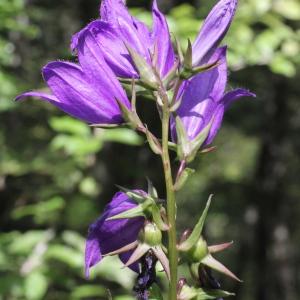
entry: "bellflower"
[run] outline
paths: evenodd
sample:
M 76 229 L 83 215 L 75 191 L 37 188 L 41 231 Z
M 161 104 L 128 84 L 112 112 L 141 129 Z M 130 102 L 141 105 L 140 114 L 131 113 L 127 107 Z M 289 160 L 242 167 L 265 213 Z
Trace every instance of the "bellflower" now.
M 227 32 L 232 21 L 237 7 L 238 0 L 220 0 L 213 8 L 205 20 L 197 37 L 192 46 L 192 63 L 195 67 L 206 63 L 217 48 L 219 44 L 224 37 Z
M 52 93 L 50 94 L 35 91 L 23 93 L 15 99 L 18 100 L 28 97 L 36 97 L 49 102 L 70 115 L 88 123 L 101 124 L 117 124 L 122 122 L 122 114 L 116 99 L 130 109 L 130 103 L 125 92 L 114 74 L 105 61 L 97 43 L 90 32 L 85 32 L 78 40 L 78 54 L 79 64 L 69 62 L 57 61 L 48 63 L 42 70 L 43 77 Z
M 218 66 L 206 72 L 198 74 L 191 79 L 183 83 L 180 96 L 181 98 L 181 104 L 177 112 L 177 114 L 181 120 L 189 140 L 193 141 L 197 136 L 200 133 L 211 123 L 211 127 L 205 140 L 203 146 L 208 145 L 212 142 L 218 131 L 221 125 L 224 113 L 231 103 L 244 96 L 255 96 L 253 93 L 241 88 L 230 91 L 225 94 L 225 89 L 227 81 L 226 47 L 223 47 L 216 50 L 212 57 L 210 58 L 209 62 L 219 61 Z M 172 118 L 171 127 L 173 140 L 177 139 L 176 135 L 175 120 Z
M 103 0 L 101 4 L 100 11 L 101 20 L 95 20 L 82 30 L 73 36 L 71 44 L 72 50 L 77 50 L 80 36 L 87 31 L 92 35 L 98 46 L 100 56 L 103 55 L 105 59 L 117 76 L 128 78 L 138 78 L 139 76 L 127 49 L 126 44 L 133 49 L 151 65 L 155 64 L 156 69 L 162 77 L 168 73 L 175 61 L 175 57 L 166 20 L 164 16 L 159 10 L 157 6 L 156 0 L 154 0 L 152 9 L 153 21 L 153 26 L 152 31 L 143 23 L 130 15 L 125 5 L 123 0 Z M 157 57 L 156 62 L 152 61 L 153 56 Z
M 101 261 L 104 255 L 117 250 L 136 241 L 139 233 L 143 226 L 145 219 L 142 217 L 138 217 L 127 219 L 107 220 L 107 219 L 130 209 L 134 208 L 137 204 L 124 193 L 122 192 L 117 192 L 114 196 L 111 202 L 106 207 L 101 217 L 94 223 L 90 227 L 86 243 L 85 258 L 85 264 L 86 276 L 89 277 L 89 269 Z M 129 251 L 119 255 L 120 258 L 125 264 L 133 252 Z M 138 266 L 136 262 L 130 266 L 134 271 L 138 272 Z

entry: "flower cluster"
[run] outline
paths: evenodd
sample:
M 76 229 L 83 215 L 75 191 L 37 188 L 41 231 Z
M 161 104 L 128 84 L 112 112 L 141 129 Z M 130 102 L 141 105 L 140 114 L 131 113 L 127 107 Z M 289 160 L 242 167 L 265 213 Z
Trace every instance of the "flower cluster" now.
M 54 105 L 68 114 L 87 123 L 103 127 L 124 124 L 145 134 L 151 148 L 155 153 L 161 155 L 164 166 L 167 190 L 172 193 L 180 188 L 191 170 L 186 167 L 200 150 L 212 143 L 221 125 L 225 112 L 232 103 L 244 96 L 254 97 L 254 94 L 242 88 L 226 91 L 228 72 L 226 56 L 226 46 L 219 46 L 231 23 L 237 7 L 237 0 L 219 0 L 205 20 L 198 35 L 193 43 L 188 40 L 188 48 L 184 54 L 177 42 L 173 45 L 166 18 L 160 11 L 155 0 L 152 7 L 153 24 L 151 29 L 130 14 L 123 0 L 102 0 L 99 19 L 93 21 L 72 37 L 71 48 L 79 63 L 59 61 L 49 63 L 43 68 L 42 73 L 51 93 L 33 91 L 24 93 L 18 96 L 17 101 L 26 97 L 37 97 Z M 122 189 L 106 207 L 101 217 L 90 226 L 86 245 L 85 264 L 87 277 L 91 268 L 102 260 L 104 255 L 118 255 L 124 264 L 140 274 L 136 289 L 143 299 L 147 299 L 147 288 L 155 282 L 155 264 L 158 259 L 172 284 L 176 277 L 177 250 L 180 254 L 180 259 L 189 265 L 192 275 L 199 284 L 196 288 L 190 287 L 183 283 L 178 290 L 178 299 L 211 299 L 231 295 L 223 291 L 213 292 L 204 289 L 212 287 L 202 284 L 204 271 L 208 280 L 213 281 L 207 266 L 238 280 L 227 268 L 213 258 L 211 254 L 229 247 L 230 243 L 208 247 L 201 234 L 207 208 L 190 235 L 176 246 L 175 242 L 169 244 L 169 253 L 162 243 L 162 231 L 171 232 L 174 228 L 175 216 L 168 219 L 170 212 L 166 213 L 164 200 L 158 198 L 157 193 L 150 182 L 147 191 Z M 153 99 L 162 121 L 162 140 L 154 136 L 142 121 L 136 110 L 136 99 L 137 91 Z M 176 181 L 173 186 L 168 149 L 175 150 L 181 165 L 178 171 Z M 168 255 L 175 257 L 169 265 Z M 171 141 L 167 138 L 170 130 Z M 219 284 L 212 288 L 219 288 Z

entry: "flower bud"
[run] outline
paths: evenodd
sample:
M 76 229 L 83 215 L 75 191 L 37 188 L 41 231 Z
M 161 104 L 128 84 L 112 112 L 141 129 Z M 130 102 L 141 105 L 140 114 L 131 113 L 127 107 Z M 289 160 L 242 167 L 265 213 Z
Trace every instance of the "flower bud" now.
M 161 244 L 162 238 L 162 234 L 161 232 L 155 223 L 147 222 L 144 227 L 142 231 L 140 233 L 140 240 L 144 243 L 150 246 L 156 246 Z
M 192 263 L 195 262 L 199 262 L 205 257 L 209 254 L 208 247 L 206 242 L 203 238 L 202 235 L 198 240 L 195 245 L 185 253 L 185 256 L 188 261 Z

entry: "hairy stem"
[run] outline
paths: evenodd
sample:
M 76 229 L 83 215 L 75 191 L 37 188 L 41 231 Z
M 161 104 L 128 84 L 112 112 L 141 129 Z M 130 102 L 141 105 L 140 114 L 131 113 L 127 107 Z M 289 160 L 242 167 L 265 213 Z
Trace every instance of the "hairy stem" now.
M 164 171 L 166 188 L 167 200 L 167 215 L 170 228 L 168 232 L 168 254 L 170 266 L 170 279 L 168 295 L 168 300 L 176 300 L 177 295 L 176 291 L 177 281 L 177 268 L 178 260 L 177 256 L 176 239 L 176 207 L 175 194 L 173 188 L 173 183 L 169 153 L 168 145 L 169 131 L 169 122 L 170 114 L 168 106 L 168 103 L 164 103 L 162 122 L 162 159 Z

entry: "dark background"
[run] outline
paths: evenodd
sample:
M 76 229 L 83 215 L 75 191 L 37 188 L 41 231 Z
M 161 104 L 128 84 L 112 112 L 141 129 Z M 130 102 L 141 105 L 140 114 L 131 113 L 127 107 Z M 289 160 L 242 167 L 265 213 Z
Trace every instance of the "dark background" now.
M 84 238 L 89 224 L 99 216 L 104 206 L 116 191 L 115 183 L 132 188 L 146 188 L 146 176 L 150 177 L 163 197 L 164 193 L 163 177 L 160 161 L 144 145 L 143 139 L 126 129 L 106 132 L 100 130 L 92 131 L 84 124 L 66 116 L 48 104 L 33 100 L 15 104 L 12 99 L 22 91 L 44 87 L 40 73 L 41 67 L 51 60 L 61 59 L 74 60 L 69 51 L 69 42 L 72 35 L 86 24 L 98 16 L 99 0 L 0 0 L 0 257 L 0 299 L 107 299 L 106 286 L 112 290 L 114 300 L 128 300 L 133 282 L 133 273 L 121 269 L 116 261 L 108 259 L 92 272 L 92 278 L 86 282 L 83 273 Z M 299 97 L 300 93 L 299 55 L 300 51 L 300 3 L 296 0 L 241 0 L 235 20 L 225 41 L 229 48 L 230 79 L 229 87 L 247 87 L 257 94 L 256 100 L 249 99 L 235 104 L 226 115 L 223 127 L 214 143 L 217 147 L 216 151 L 198 158 L 193 164 L 197 171 L 178 197 L 178 220 L 180 231 L 193 225 L 211 193 L 215 195 L 205 229 L 209 244 L 235 240 L 232 249 L 217 257 L 243 280 L 241 285 L 216 274 L 225 288 L 237 294 L 236 299 L 251 300 L 299 300 L 300 286 L 300 230 L 299 141 L 300 113 Z M 180 1 L 162 0 L 158 4 L 167 15 L 171 30 L 185 46 L 187 38 L 195 38 L 202 20 L 216 1 Z M 155 110 L 148 102 L 141 100 L 138 104 L 140 113 L 152 129 L 159 134 L 159 125 Z M 151 25 L 150 1 L 127 1 L 133 13 Z

